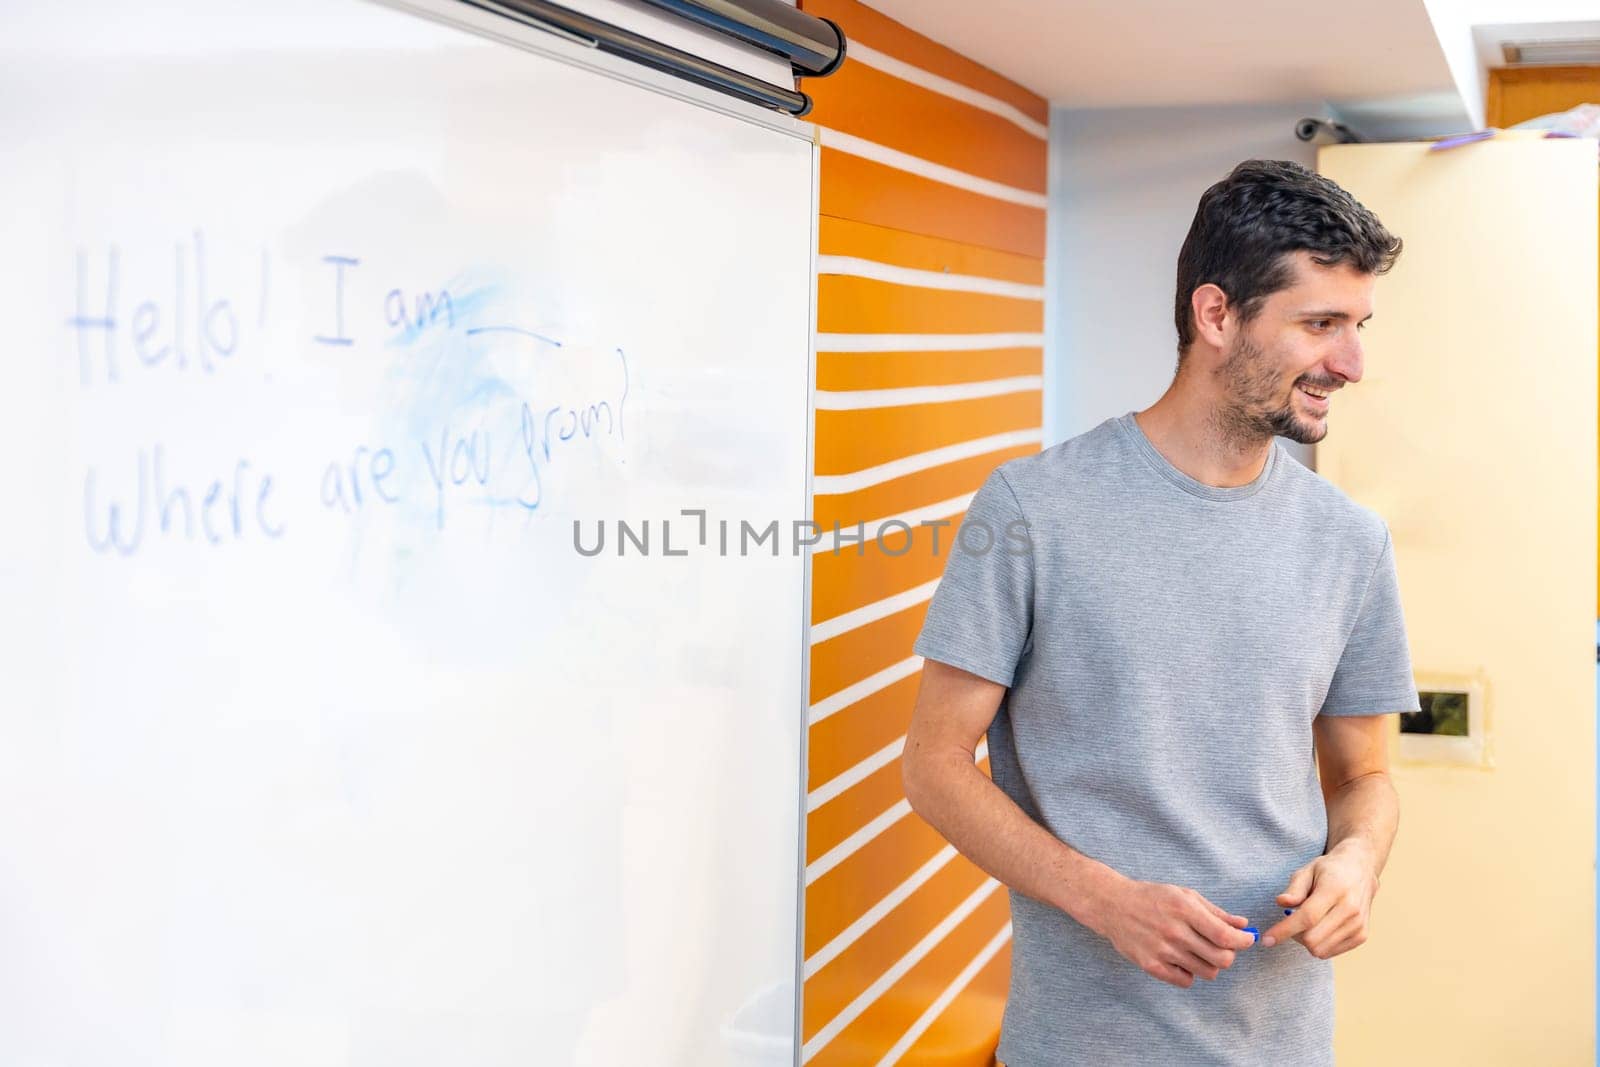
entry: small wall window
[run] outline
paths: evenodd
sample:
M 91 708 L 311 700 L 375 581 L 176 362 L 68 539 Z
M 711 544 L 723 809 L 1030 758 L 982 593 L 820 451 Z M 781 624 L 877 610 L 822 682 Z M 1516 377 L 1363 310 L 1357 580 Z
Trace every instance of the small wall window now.
M 1461 691 L 1419 691 L 1420 712 L 1402 713 L 1400 727 L 1401 733 L 1422 734 L 1436 736 L 1470 736 L 1469 723 L 1469 694 Z
M 1487 740 L 1488 735 L 1483 680 L 1474 677 L 1417 676 L 1420 712 L 1402 713 L 1399 718 L 1399 758 L 1402 762 L 1490 767 Z

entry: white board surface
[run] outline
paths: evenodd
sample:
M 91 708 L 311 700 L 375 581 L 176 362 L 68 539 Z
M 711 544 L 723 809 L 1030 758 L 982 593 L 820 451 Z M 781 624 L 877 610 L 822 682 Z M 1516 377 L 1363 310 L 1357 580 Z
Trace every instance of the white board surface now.
M 12 458 L 0 540 L 0 1063 L 23 1065 L 715 1064 L 741 1061 L 726 1027 L 743 1004 L 794 976 L 805 571 L 786 531 L 806 510 L 813 152 L 810 142 L 396 10 L 354 1 L 72 6 L 27 1 L 0 12 L 0 188 L 8 213 L 0 270 L 7 389 L 0 390 L 0 444 Z M 739 527 L 778 520 L 786 543 L 739 555 Z M 649 521 L 649 551 L 617 555 L 617 524 Z M 602 555 L 575 550 L 574 519 L 587 546 L 605 527 Z

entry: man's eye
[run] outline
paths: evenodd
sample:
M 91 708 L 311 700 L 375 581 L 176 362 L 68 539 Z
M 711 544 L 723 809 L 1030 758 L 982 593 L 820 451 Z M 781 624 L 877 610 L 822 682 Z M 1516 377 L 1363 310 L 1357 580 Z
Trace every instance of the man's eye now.
M 1366 325 L 1365 321 L 1358 323 L 1357 330 L 1364 330 Z
M 1319 330 L 1327 328 L 1331 320 L 1313 320 L 1311 325 Z

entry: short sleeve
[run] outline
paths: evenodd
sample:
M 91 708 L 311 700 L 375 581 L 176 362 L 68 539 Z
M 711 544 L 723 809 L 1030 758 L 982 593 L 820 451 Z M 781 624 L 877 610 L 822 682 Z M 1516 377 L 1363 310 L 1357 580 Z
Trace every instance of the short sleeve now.
M 1368 584 L 1358 616 L 1336 669 L 1320 713 L 1335 716 L 1359 716 L 1420 710 L 1399 596 L 1392 541 L 1386 527 L 1384 544 Z
M 932 598 L 914 649 L 917 654 L 961 669 L 1009 687 L 1030 637 L 1033 612 L 1033 553 L 1028 528 L 1014 494 L 1000 469 L 995 469 L 979 489 L 949 544 L 940 543 L 940 550 L 948 553 L 943 576 Z

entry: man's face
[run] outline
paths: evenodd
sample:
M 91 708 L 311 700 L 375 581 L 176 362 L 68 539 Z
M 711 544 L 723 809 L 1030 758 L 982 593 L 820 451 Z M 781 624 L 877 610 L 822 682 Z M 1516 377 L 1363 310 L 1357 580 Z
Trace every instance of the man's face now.
M 1242 328 L 1232 349 L 1216 371 L 1229 399 L 1223 418 L 1232 432 L 1248 439 L 1279 435 L 1308 445 L 1326 436 L 1330 394 L 1347 384 L 1360 381 L 1364 364 L 1359 328 L 1371 316 L 1376 278 L 1343 263 L 1328 268 L 1314 263 L 1309 252 L 1297 251 L 1289 255 L 1296 275 L 1291 285 L 1268 296 L 1256 318 Z

